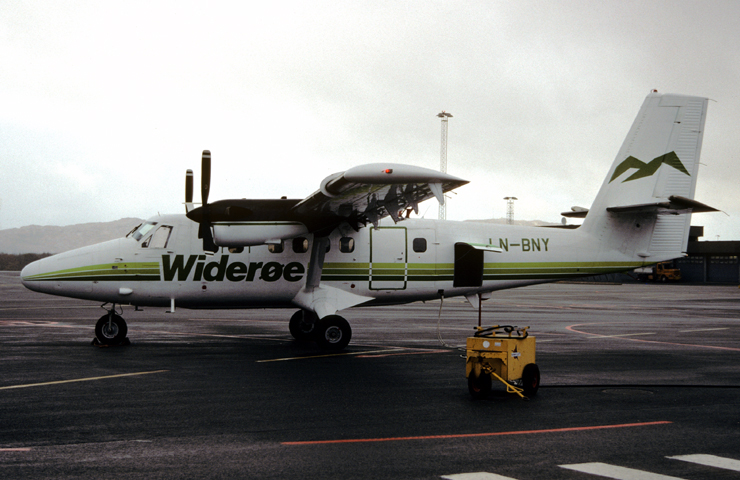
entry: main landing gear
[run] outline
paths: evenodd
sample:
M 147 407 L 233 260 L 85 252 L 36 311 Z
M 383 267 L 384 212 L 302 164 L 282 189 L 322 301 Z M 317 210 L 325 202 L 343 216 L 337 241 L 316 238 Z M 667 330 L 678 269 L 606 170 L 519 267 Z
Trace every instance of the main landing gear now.
M 127 333 L 127 325 L 124 319 L 116 313 L 115 303 L 110 310 L 97 321 L 95 328 L 95 338 L 92 344 L 109 346 L 118 345 L 124 345 L 128 344 Z
M 338 315 L 329 315 L 319 320 L 315 313 L 305 310 L 300 310 L 291 317 L 289 324 L 289 328 L 292 335 L 296 340 L 315 341 L 321 348 L 332 351 L 341 351 L 349 344 L 352 332 L 349 323 L 342 317 Z

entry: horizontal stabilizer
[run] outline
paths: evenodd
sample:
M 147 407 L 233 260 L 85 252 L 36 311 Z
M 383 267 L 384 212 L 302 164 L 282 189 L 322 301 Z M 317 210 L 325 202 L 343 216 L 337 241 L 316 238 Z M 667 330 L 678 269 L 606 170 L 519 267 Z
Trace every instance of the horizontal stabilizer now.
M 621 206 L 608 207 L 606 210 L 611 213 L 623 214 L 630 213 L 655 212 L 662 214 L 698 213 L 711 212 L 717 212 L 719 210 L 697 201 L 681 196 L 670 196 L 667 201 L 640 204 Z
M 561 213 L 562 216 L 570 218 L 585 218 L 589 210 L 589 209 L 583 207 L 573 206 L 570 211 Z

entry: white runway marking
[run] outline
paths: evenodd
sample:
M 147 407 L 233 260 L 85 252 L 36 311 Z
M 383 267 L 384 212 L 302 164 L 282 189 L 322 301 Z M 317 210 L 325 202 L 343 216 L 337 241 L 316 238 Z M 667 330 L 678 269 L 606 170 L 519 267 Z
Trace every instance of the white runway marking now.
M 512 478 L 490 473 L 484 472 L 471 472 L 473 473 L 468 473 L 449 475 L 442 476 L 441 478 L 449 480 L 517 480 Z
M 740 460 L 725 458 L 712 455 L 700 454 L 695 454 L 691 455 L 684 455 L 668 457 L 666 458 L 680 460 L 692 463 L 719 468 L 736 471 L 740 472 Z
M 619 480 L 684 480 L 680 478 L 602 463 L 590 463 L 563 465 L 559 465 L 559 467 L 608 478 Z M 670 456 L 665 458 L 684 461 L 700 465 L 725 469 L 740 472 L 740 460 L 705 454 Z M 441 476 L 441 478 L 451 480 L 517 480 L 512 478 L 486 472 L 465 473 Z
M 675 477 L 622 467 L 596 462 L 598 463 L 590 463 L 566 465 L 560 465 L 561 468 L 564 468 L 618 480 L 685 480 L 678 477 Z

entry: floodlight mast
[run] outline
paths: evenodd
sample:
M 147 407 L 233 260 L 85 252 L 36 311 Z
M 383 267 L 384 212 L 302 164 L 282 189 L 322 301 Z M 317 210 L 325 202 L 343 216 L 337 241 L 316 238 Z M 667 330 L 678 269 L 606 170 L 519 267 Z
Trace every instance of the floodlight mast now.
M 447 173 L 447 142 L 448 122 L 448 118 L 452 118 L 452 114 L 443 111 L 436 116 L 441 118 L 441 144 L 440 167 L 440 171 L 443 173 Z M 446 219 L 446 202 L 444 202 L 439 204 L 439 212 L 438 217 L 441 221 Z
M 511 197 L 508 196 L 503 199 L 507 201 L 507 224 L 513 224 L 514 212 L 514 201 L 519 199 L 516 197 Z

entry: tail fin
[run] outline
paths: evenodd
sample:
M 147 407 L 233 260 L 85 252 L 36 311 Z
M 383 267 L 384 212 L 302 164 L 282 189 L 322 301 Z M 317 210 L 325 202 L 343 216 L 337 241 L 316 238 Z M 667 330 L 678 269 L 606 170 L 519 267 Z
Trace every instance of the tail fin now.
M 603 249 L 620 251 L 625 255 L 642 257 L 647 264 L 682 256 L 686 249 L 692 212 L 715 210 L 693 200 L 694 196 L 708 100 L 705 98 L 652 92 L 647 96 L 581 228 L 599 239 Z

